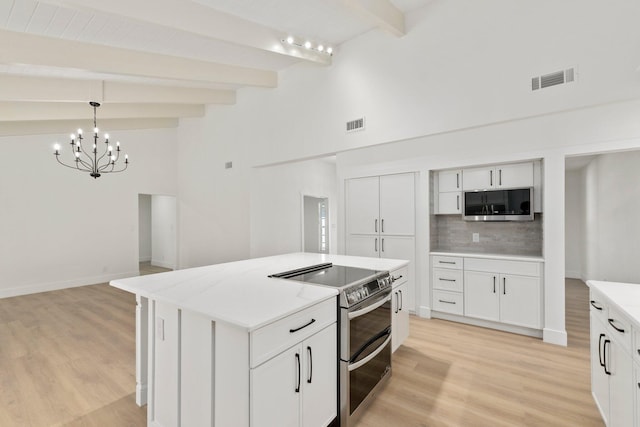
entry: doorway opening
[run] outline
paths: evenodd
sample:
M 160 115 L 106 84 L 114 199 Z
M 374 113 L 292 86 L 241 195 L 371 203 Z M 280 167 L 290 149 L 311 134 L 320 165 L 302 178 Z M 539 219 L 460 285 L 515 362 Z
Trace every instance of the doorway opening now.
M 329 253 L 329 202 L 327 197 L 318 197 L 307 195 L 303 195 L 302 240 L 302 247 L 304 252 L 321 253 Z
M 149 194 L 138 194 L 138 201 L 139 224 L 138 231 L 139 250 L 138 255 L 140 274 L 148 274 L 167 271 L 176 269 L 177 240 L 176 235 L 176 198 L 172 196 Z

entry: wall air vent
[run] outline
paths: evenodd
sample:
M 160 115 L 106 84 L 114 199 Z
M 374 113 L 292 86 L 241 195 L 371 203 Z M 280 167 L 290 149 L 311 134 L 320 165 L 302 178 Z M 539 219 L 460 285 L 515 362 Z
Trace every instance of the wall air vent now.
M 346 122 L 346 131 L 347 133 L 356 131 L 360 131 L 365 129 L 365 118 L 363 117 L 361 118 Z
M 533 77 L 531 80 L 531 90 L 534 91 L 557 85 L 575 82 L 577 74 L 575 69 L 577 68 L 573 67 L 568 69 Z

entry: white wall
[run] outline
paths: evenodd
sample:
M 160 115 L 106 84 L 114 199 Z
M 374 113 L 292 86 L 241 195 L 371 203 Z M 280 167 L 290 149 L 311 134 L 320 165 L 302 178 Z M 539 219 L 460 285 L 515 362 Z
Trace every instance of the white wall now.
M 176 265 L 176 200 L 175 196 L 151 195 L 152 252 L 151 265 L 174 269 Z
M 0 171 L 0 297 L 107 281 L 113 278 L 138 275 L 138 193 L 175 194 L 176 170 L 175 160 L 176 146 L 176 129 L 110 132 L 113 138 L 120 140 L 131 161 L 130 167 L 126 172 L 102 176 L 95 180 L 86 174 L 66 168 L 56 163 L 52 148 L 55 141 L 66 142 L 68 134 L 9 137 L 0 137 L 0 151 L 5 159 Z
M 595 164 L 596 172 L 595 204 L 596 212 L 596 224 L 590 223 L 592 228 L 588 232 L 596 238 L 595 255 L 599 262 L 593 275 L 586 278 L 591 279 L 635 283 L 640 284 L 640 264 L 638 260 L 640 253 L 640 221 L 638 215 L 640 208 L 640 151 L 633 151 L 599 156 Z
M 320 222 L 319 211 L 319 203 L 324 199 L 308 196 L 304 196 L 303 207 L 303 215 L 304 219 L 303 222 L 304 228 L 303 237 L 304 243 L 303 252 L 319 252 L 320 245 L 319 220 Z
M 599 269 L 600 263 L 598 245 L 598 227 L 599 223 L 598 218 L 598 167 L 599 159 L 595 158 L 587 166 L 583 172 L 584 177 L 585 199 L 585 214 L 584 225 L 585 241 L 582 276 L 583 280 L 596 279 L 599 275 Z
M 140 194 L 138 199 L 139 219 L 138 223 L 139 225 L 139 261 L 144 262 L 151 261 L 152 257 L 152 240 L 151 217 L 151 196 L 149 195 Z
M 323 160 L 310 160 L 268 167 L 256 168 L 252 169 L 251 206 L 251 256 L 256 257 L 291 252 L 298 252 L 302 250 L 302 203 L 301 198 L 303 194 L 329 198 L 329 253 L 336 253 L 336 226 L 337 210 L 336 165 Z
M 584 249 L 585 245 L 585 202 L 584 171 L 581 169 L 566 171 L 565 191 L 565 277 L 582 279 Z

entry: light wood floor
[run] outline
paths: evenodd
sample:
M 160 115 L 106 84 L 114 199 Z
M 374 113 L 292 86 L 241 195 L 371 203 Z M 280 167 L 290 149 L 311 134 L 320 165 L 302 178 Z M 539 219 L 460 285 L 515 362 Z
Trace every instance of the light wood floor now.
M 545 344 L 541 340 L 438 320 L 411 319 L 411 336 L 394 355 L 393 376 L 360 421 L 357 427 L 488 426 L 603 426 L 589 392 L 589 331 L 587 289 L 580 281 L 567 280 L 567 327 L 570 345 L 566 348 Z M 0 426 L 96 426 L 146 426 L 146 408 L 137 408 L 134 397 L 135 383 L 135 298 L 129 294 L 103 284 L 0 300 Z

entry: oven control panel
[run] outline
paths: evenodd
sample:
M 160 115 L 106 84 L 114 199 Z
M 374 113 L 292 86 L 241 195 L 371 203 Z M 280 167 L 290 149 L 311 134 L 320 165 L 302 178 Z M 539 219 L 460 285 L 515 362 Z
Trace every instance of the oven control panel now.
M 387 275 L 367 283 L 346 290 L 345 293 L 346 299 L 349 305 L 353 305 L 390 287 L 393 282 L 393 278 Z

